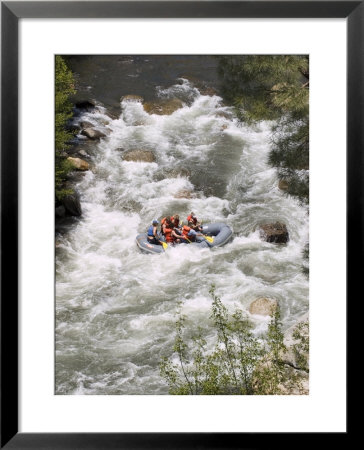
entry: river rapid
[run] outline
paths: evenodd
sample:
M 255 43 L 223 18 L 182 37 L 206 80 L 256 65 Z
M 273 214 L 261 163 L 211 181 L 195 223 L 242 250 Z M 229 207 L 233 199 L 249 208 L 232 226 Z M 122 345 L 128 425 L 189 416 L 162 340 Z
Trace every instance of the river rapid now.
M 219 95 L 204 95 L 196 82 L 182 76 L 182 70 L 193 72 L 186 62 L 175 64 L 170 56 L 170 69 L 163 72 L 163 79 L 149 75 L 148 83 L 140 81 L 148 64 L 154 64 L 154 72 L 158 73 L 158 61 L 140 57 L 136 59 L 120 58 L 123 76 L 110 74 L 111 90 L 120 96 L 127 94 L 148 95 L 150 100 L 179 98 L 185 105 L 170 115 L 147 114 L 141 103 L 134 101 L 110 102 L 96 93 L 108 90 L 108 76 L 106 71 L 103 84 L 99 78 L 93 85 L 92 76 L 82 76 L 82 63 L 73 60 L 73 70 L 80 73 L 79 83 L 99 100 L 100 105 L 92 111 L 82 113 L 75 121 L 88 121 L 108 136 L 98 141 L 89 142 L 83 146 L 84 137 L 77 137 L 92 160 L 93 170 L 85 172 L 77 182 L 83 210 L 83 216 L 57 236 L 56 269 L 56 394 L 168 394 L 168 388 L 159 374 L 160 357 L 172 355 L 175 315 L 178 302 L 183 301 L 183 313 L 187 315 L 187 328 L 192 331 L 203 326 L 208 341 L 213 341 L 210 318 L 211 306 L 210 287 L 214 283 L 217 295 L 232 312 L 236 306 L 247 312 L 251 302 L 258 297 L 276 298 L 280 303 L 284 330 L 292 325 L 299 316 L 308 311 L 308 279 L 302 272 L 303 259 L 302 250 L 308 239 L 308 211 L 297 200 L 287 197 L 278 187 L 277 172 L 266 163 L 269 150 L 269 124 L 263 123 L 254 129 L 241 126 Z M 178 213 L 183 221 L 192 210 L 202 222 L 226 222 L 233 230 L 233 240 L 222 248 L 201 249 L 186 245 L 177 246 L 160 255 L 142 254 L 135 244 L 135 235 L 146 230 L 152 219 Z M 286 246 L 263 242 L 259 237 L 258 224 L 278 221 L 286 223 L 291 238 Z M 125 161 L 122 156 L 124 152 L 135 148 L 154 151 L 156 163 Z M 257 335 L 267 329 L 268 319 L 262 316 L 251 316 Z M 203 78 L 206 61 L 191 57 L 191 66 L 198 67 L 197 76 Z M 211 57 L 208 83 L 217 82 Z M 177 198 L 182 191 L 190 191 L 192 198 Z

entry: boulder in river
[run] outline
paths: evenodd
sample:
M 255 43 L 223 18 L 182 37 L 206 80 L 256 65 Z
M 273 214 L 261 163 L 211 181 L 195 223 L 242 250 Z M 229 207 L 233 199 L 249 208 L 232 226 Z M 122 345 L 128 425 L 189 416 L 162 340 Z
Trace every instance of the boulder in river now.
M 84 171 L 89 170 L 90 166 L 88 165 L 90 164 L 85 161 L 79 158 L 68 157 L 67 160 L 70 161 L 73 167 L 78 170 Z
M 83 121 L 79 123 L 81 124 L 80 125 L 81 129 L 85 129 L 92 128 L 94 125 L 91 123 L 87 121 Z
M 201 95 L 208 96 L 213 96 L 217 95 L 217 93 L 216 89 L 210 86 L 205 86 L 203 85 L 198 88 L 199 90 Z
M 187 189 L 183 189 L 179 191 L 174 195 L 174 198 L 181 198 L 190 199 L 194 197 L 194 195 L 193 191 Z
M 274 243 L 287 243 L 289 239 L 289 234 L 285 224 L 278 222 L 274 222 L 276 223 L 261 225 L 260 228 L 260 237 L 267 242 Z
M 123 159 L 127 161 L 142 162 L 146 162 L 151 163 L 157 161 L 153 152 L 148 150 L 144 150 L 134 149 L 136 150 L 131 150 L 124 153 L 123 155 Z
M 279 180 L 278 186 L 280 190 L 284 190 L 285 191 L 287 190 L 289 186 L 287 181 L 283 179 Z
M 166 100 L 160 100 L 153 102 L 148 102 L 143 105 L 145 111 L 149 114 L 166 115 L 170 115 L 179 109 L 183 107 L 183 102 L 177 98 Z
M 126 95 L 121 97 L 120 100 L 122 103 L 123 101 L 134 102 L 143 103 L 144 101 L 143 97 L 142 97 L 138 95 L 129 94 L 131 95 Z
M 66 213 L 66 209 L 65 209 L 64 205 L 61 205 L 55 208 L 55 216 L 61 218 L 65 217 Z
M 262 315 L 265 316 L 272 315 L 275 311 L 278 305 L 277 300 L 262 297 L 255 300 L 250 304 L 249 309 L 250 314 Z
M 96 105 L 96 104 L 94 101 L 90 100 L 85 100 L 75 103 L 75 107 L 78 109 L 80 109 L 86 111 L 90 111 L 94 109 Z
M 96 130 L 93 128 L 87 128 L 82 130 L 81 134 L 84 135 L 93 140 L 97 140 L 106 136 L 104 133 L 98 130 Z
M 81 216 L 82 214 L 82 209 L 81 207 L 79 194 L 75 190 L 73 193 L 66 195 L 62 198 L 61 202 L 65 209 L 67 214 L 73 216 Z
M 174 178 L 183 177 L 188 178 L 191 174 L 190 170 L 186 168 L 181 167 L 179 168 L 174 168 L 171 170 L 167 172 L 166 177 L 169 178 Z

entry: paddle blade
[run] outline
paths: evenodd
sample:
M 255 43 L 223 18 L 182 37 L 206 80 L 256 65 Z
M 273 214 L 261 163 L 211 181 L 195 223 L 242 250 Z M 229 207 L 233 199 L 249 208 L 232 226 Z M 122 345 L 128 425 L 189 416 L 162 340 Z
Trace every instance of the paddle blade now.
M 169 247 L 168 246 L 166 243 L 162 242 L 163 249 L 165 250 Z
M 214 241 L 212 237 L 208 236 L 204 236 L 206 240 L 210 243 L 214 243 L 212 242 Z

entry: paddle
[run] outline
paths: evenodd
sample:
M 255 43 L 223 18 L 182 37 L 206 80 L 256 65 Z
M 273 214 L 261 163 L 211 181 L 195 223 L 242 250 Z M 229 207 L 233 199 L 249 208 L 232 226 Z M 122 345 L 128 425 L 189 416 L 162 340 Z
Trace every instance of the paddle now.
M 162 244 L 164 250 L 166 250 L 168 248 L 168 244 L 162 241 L 158 241 Z
M 201 236 L 206 239 L 209 243 L 213 243 L 214 241 L 214 239 L 212 237 L 201 234 L 198 234 L 198 236 Z
M 213 243 L 214 241 L 214 239 L 212 237 L 208 236 L 205 235 L 201 233 L 200 236 L 203 236 L 209 243 Z M 202 227 L 203 222 L 201 220 L 200 227 Z

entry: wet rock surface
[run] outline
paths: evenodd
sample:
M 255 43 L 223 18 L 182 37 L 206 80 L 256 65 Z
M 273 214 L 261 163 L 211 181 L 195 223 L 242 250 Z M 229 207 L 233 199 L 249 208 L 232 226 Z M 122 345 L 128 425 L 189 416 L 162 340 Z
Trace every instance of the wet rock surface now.
M 261 239 L 267 242 L 274 243 L 287 243 L 289 239 L 289 234 L 286 225 L 280 222 L 276 222 L 270 224 L 260 225 L 260 235 Z
M 65 210 L 68 215 L 78 217 L 82 215 L 82 210 L 80 201 L 80 197 L 77 191 L 75 191 L 71 194 L 66 195 L 62 198 L 61 202 Z
M 93 140 L 97 140 L 106 136 L 104 133 L 98 130 L 96 130 L 92 128 L 87 128 L 82 130 L 81 134 Z
M 152 151 L 146 150 L 134 149 L 136 150 L 131 150 L 124 153 L 123 154 L 123 159 L 127 161 L 142 162 L 147 162 L 151 163 L 156 161 L 156 157 Z
M 90 167 L 89 163 L 80 158 L 68 157 L 67 159 L 72 165 L 76 170 L 86 171 L 90 169 Z

